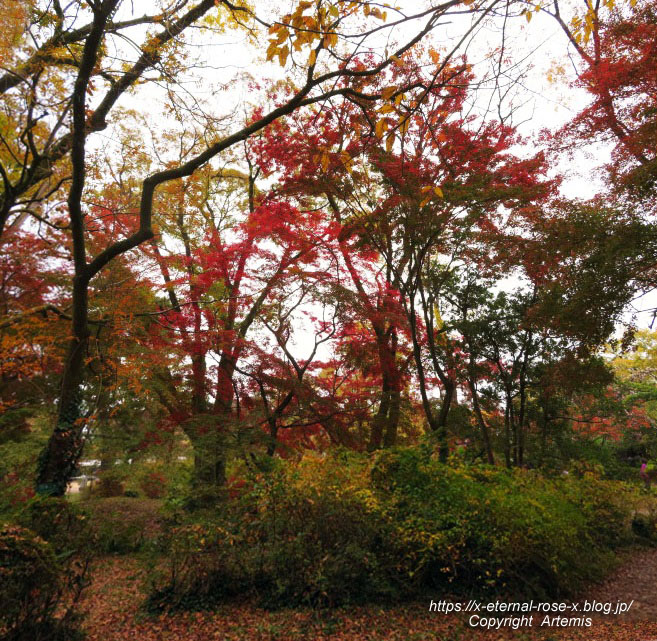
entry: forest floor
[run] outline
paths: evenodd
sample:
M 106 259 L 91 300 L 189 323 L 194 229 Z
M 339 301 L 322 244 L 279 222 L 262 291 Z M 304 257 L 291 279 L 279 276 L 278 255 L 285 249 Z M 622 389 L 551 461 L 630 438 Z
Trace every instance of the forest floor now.
M 297 609 L 271 612 L 246 604 L 228 604 L 213 612 L 164 614 L 156 617 L 146 615 L 140 609 L 145 596 L 144 574 L 137 560 L 130 557 L 108 557 L 98 561 L 93 573 L 93 581 L 82 604 L 87 613 L 86 626 L 89 641 L 125 641 L 133 639 L 141 641 L 288 641 L 332 639 L 342 641 L 499 641 L 508 639 L 554 641 L 584 640 L 589 641 L 657 641 L 657 548 L 636 548 L 625 553 L 616 571 L 602 583 L 581 596 L 578 603 L 595 600 L 600 603 L 632 603 L 629 611 L 623 615 L 607 614 L 595 615 L 591 626 L 555 627 L 539 626 L 545 615 L 534 614 L 532 628 L 483 630 L 468 625 L 468 615 L 429 612 L 429 601 L 390 607 L 371 606 L 319 611 Z

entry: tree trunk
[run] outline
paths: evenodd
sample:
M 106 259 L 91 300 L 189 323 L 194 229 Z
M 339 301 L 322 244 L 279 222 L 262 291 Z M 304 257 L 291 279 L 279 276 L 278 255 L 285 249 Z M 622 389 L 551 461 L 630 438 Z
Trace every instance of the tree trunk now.
M 73 336 L 69 344 L 68 355 L 63 376 L 56 426 L 39 459 L 36 487 L 37 494 L 64 496 L 69 480 L 73 476 L 82 449 L 83 441 L 82 390 L 89 337 L 88 324 L 88 281 L 78 276 L 74 280 L 73 299 L 73 319 L 72 324 Z
M 273 457 L 275 453 L 277 445 L 277 441 L 278 425 L 276 417 L 270 417 L 268 420 L 270 441 L 267 446 L 267 456 Z
M 506 467 L 511 468 L 510 441 L 509 411 L 509 405 L 510 401 L 507 396 L 507 399 L 505 408 L 504 431 L 505 436 L 504 443 L 504 450 Z
M 397 383 L 390 392 L 390 407 L 384 435 L 384 447 L 393 447 L 396 443 L 400 412 L 401 396 L 401 392 L 399 384 Z
M 198 490 L 205 488 L 210 490 L 214 488 L 223 488 L 227 482 L 225 473 L 226 461 L 225 449 L 219 429 L 220 417 L 206 414 L 204 415 L 196 415 L 184 423 L 183 428 L 192 445 L 194 453 L 194 468 L 192 482 L 193 487 Z
M 447 463 L 449 453 L 447 423 L 449 413 L 456 389 L 454 382 L 450 380 L 445 386 L 445 391 L 440 410 L 437 423 L 434 431 L 437 433 L 439 445 L 439 460 L 443 463 Z
M 524 370 L 523 372 L 523 377 L 520 384 L 520 405 L 518 423 L 517 448 L 517 465 L 521 467 L 524 463 L 524 433 L 526 421 L 526 384 L 524 378 Z
M 390 387 L 386 376 L 384 376 L 381 391 L 379 407 L 376 415 L 373 420 L 370 435 L 370 439 L 367 447 L 368 451 L 374 451 L 381 448 L 383 441 L 384 428 L 387 423 L 390 406 Z
M 84 214 L 81 206 L 86 174 L 85 151 L 87 118 L 86 97 L 89 83 L 97 58 L 107 20 L 118 5 L 118 0 L 104 0 L 94 8 L 93 25 L 83 47 L 78 74 L 72 91 L 72 137 L 71 154 L 72 176 L 67 202 L 69 213 L 73 251 L 74 272 L 72 304 L 72 337 L 64 370 L 59 402 L 57 422 L 50 438 L 39 459 L 36 486 L 37 493 L 62 496 L 73 473 L 82 450 L 83 438 L 83 427 L 81 405 L 89 334 L 88 327 L 88 284 L 95 272 L 87 264 L 86 255 Z
M 225 467 L 226 463 L 225 458 L 222 453 L 216 450 L 212 451 L 206 451 L 202 449 L 196 449 L 194 456 L 194 472 L 193 485 L 197 487 L 201 486 L 217 488 L 223 488 L 226 483 Z
M 488 427 L 482 414 L 478 399 L 478 395 L 476 385 L 473 379 L 468 379 L 468 385 L 472 394 L 473 408 L 476 418 L 481 430 L 485 449 L 487 456 L 487 462 L 492 465 L 495 465 L 494 455 L 493 451 Z

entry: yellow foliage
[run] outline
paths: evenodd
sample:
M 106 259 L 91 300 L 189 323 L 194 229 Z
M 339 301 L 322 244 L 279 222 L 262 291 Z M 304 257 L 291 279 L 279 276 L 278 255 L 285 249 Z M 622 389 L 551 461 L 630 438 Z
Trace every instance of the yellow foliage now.
M 244 0 L 237 0 L 232 3 L 234 9 L 229 9 L 224 3 L 217 3 L 217 9 L 216 13 L 210 13 L 204 17 L 202 23 L 206 28 L 210 28 L 214 31 L 220 33 L 224 33 L 229 30 L 235 29 L 246 31 L 253 40 L 256 37 L 255 24 L 247 18 L 255 14 L 255 8 L 253 4 Z
M 25 25 L 29 11 L 31 10 L 33 4 L 33 0 L 7 0 L 3 4 L 2 10 L 0 13 L 0 65 L 8 67 L 16 48 L 24 37 L 25 31 Z

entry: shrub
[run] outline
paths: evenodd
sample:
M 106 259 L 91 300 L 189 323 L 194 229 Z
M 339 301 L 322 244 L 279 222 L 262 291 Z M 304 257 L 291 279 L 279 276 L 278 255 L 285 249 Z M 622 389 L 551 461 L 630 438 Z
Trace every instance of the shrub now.
M 25 583 L 23 588 L 29 596 L 32 591 L 29 577 L 31 571 L 39 589 L 30 610 L 34 615 L 16 625 L 16 639 L 47 641 L 51 639 L 75 639 L 79 634 L 77 628 L 80 617 L 75 607 L 83 589 L 88 583 L 90 562 L 96 550 L 96 541 L 86 513 L 63 498 L 37 497 L 24 505 L 14 516 L 16 520 L 26 534 L 26 540 L 34 540 L 45 546 L 41 564 L 36 563 L 30 571 L 29 563 L 23 565 Z M 39 587 L 40 579 L 44 583 Z
M 249 512 L 252 516 L 249 522 L 251 545 L 250 563 L 252 576 L 260 578 L 256 585 L 266 605 L 277 606 L 293 603 L 316 605 L 333 605 L 376 600 L 400 595 L 403 578 L 395 570 L 396 558 L 392 526 L 379 511 L 379 507 L 372 493 L 353 485 L 338 487 L 324 478 L 325 486 L 315 487 L 299 483 L 290 483 L 290 477 L 283 476 L 270 481 L 269 486 L 256 489 Z
M 169 528 L 166 549 L 169 566 L 163 570 L 155 557 L 152 569 L 153 590 L 147 603 L 147 609 L 151 611 L 160 611 L 168 609 L 194 610 L 211 608 L 226 597 L 235 595 L 245 590 L 247 586 L 243 585 L 244 575 L 236 554 L 232 553 L 231 547 L 234 543 L 231 534 L 218 525 L 193 524 Z
M 206 513 L 205 520 L 189 524 L 174 532 L 165 549 L 171 561 L 168 577 L 157 580 L 151 607 L 205 607 L 237 593 L 252 592 L 267 606 L 330 605 L 415 596 L 426 590 L 442 589 L 453 593 L 492 590 L 527 596 L 550 597 L 575 593 L 584 583 L 600 578 L 613 562 L 613 549 L 629 540 L 631 500 L 619 484 L 592 477 L 547 479 L 532 471 L 443 465 L 434 458 L 430 450 L 419 447 L 385 451 L 373 457 L 350 454 L 303 459 L 298 465 L 278 462 L 270 472 L 243 482 L 239 496 L 225 502 L 220 514 Z
M 96 543 L 93 531 L 90 525 L 89 515 L 82 509 L 63 498 L 45 497 L 37 496 L 25 505 L 16 515 L 16 519 L 19 524 L 29 529 L 51 544 L 56 554 L 81 559 L 89 559 L 93 554 Z
M 550 597 L 576 592 L 586 582 L 598 579 L 608 570 L 613 558 L 612 549 L 630 540 L 630 502 L 625 491 L 616 484 L 587 476 L 582 479 L 546 479 L 534 471 L 479 467 L 448 467 L 423 454 L 419 448 L 383 454 L 378 463 L 377 475 L 386 479 L 390 498 L 388 508 L 405 545 L 409 570 L 428 585 L 468 590 L 472 584 L 531 596 Z
M 28 409 L 8 409 L 3 407 L 3 412 L 0 413 L 0 518 L 5 519 L 16 509 L 31 499 L 34 495 L 33 482 L 34 470 L 45 441 L 43 431 L 39 428 L 43 421 L 32 419 L 33 412 Z M 37 425 L 30 425 L 33 421 Z
M 159 499 L 164 497 L 167 493 L 166 480 L 163 474 L 155 471 L 151 471 L 144 475 L 139 481 L 139 487 L 145 496 L 151 499 Z
M 97 552 L 109 554 L 125 554 L 139 551 L 146 541 L 157 537 L 161 531 L 161 520 L 159 514 L 160 502 L 152 499 L 124 497 L 112 497 L 110 498 L 96 498 L 88 500 L 84 504 L 91 517 L 91 525 L 96 540 Z
M 632 525 L 632 529 L 634 533 L 642 543 L 653 545 L 657 544 L 657 501 L 652 497 L 649 499 L 643 499 L 641 503 L 640 509 L 636 510 L 633 516 Z
M 345 472 L 339 460 L 307 460 L 298 468 L 282 464 L 268 475 L 252 479 L 251 483 L 235 482 L 231 494 L 239 496 L 224 504 L 224 510 L 220 517 L 173 530 L 166 550 L 171 562 L 166 583 L 156 589 L 150 603 L 150 608 L 179 607 L 203 607 L 240 592 L 252 592 L 268 607 L 298 604 L 313 605 L 333 605 L 381 599 L 401 595 L 400 584 L 405 579 L 395 570 L 396 561 L 393 549 L 384 544 L 391 539 L 390 525 L 379 511 L 374 494 L 366 487 L 369 483 L 365 461 L 357 468 L 350 464 Z
M 3 526 L 0 530 L 0 627 L 3 639 L 10 641 L 65 641 L 82 638 L 77 628 L 77 616 L 73 608 L 83 586 L 84 571 L 83 567 L 60 561 L 51 545 L 25 528 L 18 526 Z
M 101 470 L 98 475 L 99 479 L 91 488 L 90 492 L 92 496 L 104 498 L 117 497 L 124 495 L 125 487 L 124 485 L 126 474 L 120 469 L 108 468 L 110 469 Z

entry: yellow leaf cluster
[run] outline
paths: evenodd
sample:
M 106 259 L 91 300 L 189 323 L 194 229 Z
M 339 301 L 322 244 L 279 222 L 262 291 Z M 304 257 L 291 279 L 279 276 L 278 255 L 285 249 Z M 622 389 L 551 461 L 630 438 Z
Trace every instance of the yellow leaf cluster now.
M 424 207 L 428 203 L 435 197 L 444 198 L 444 194 L 442 188 L 439 186 L 425 186 L 421 188 L 421 193 L 425 195 L 424 199 L 420 202 L 419 207 Z
M 386 12 L 368 3 L 351 2 L 347 3 L 339 1 L 328 6 L 321 2 L 313 2 L 309 0 L 300 0 L 292 13 L 286 14 L 281 18 L 280 22 L 276 22 L 270 26 L 268 32 L 270 36 L 266 56 L 268 62 L 278 57 L 280 65 L 285 65 L 290 52 L 289 45 L 295 51 L 301 51 L 304 46 L 313 46 L 315 42 L 319 41 L 319 45 L 310 54 L 308 60 L 308 66 L 314 66 L 317 60 L 318 51 L 323 48 L 328 49 L 336 47 L 339 41 L 339 36 L 335 29 L 336 21 L 357 11 L 362 10 L 364 14 L 385 21 L 387 17 Z M 311 15 L 305 14 L 308 9 L 313 10 Z M 391 96 L 397 88 L 391 87 Z M 288 40 L 291 45 L 285 44 Z
M 368 4 L 364 4 L 364 12 L 365 16 L 372 16 L 385 22 L 387 18 L 387 12 L 381 10 L 377 7 L 373 7 Z

